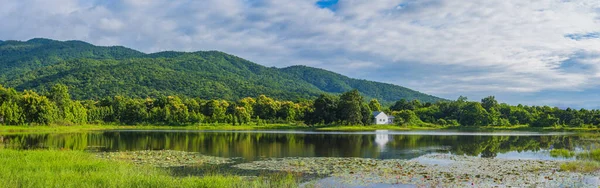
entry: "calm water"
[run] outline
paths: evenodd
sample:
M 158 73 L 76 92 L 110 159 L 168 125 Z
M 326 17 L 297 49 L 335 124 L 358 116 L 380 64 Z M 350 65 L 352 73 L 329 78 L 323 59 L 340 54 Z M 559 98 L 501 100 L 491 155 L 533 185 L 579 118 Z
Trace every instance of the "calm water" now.
M 549 151 L 553 148 L 564 148 L 577 151 L 586 150 L 600 146 L 600 142 L 593 136 L 588 137 L 567 133 L 504 132 L 485 133 L 474 132 L 421 131 L 397 132 L 393 131 L 363 132 L 315 132 L 293 131 L 142 131 L 138 130 L 132 131 L 115 131 L 88 132 L 80 133 L 8 135 L 0 135 L 0 148 L 27 149 L 45 148 L 62 149 L 111 151 L 142 150 L 175 150 L 199 152 L 203 154 L 224 157 L 240 157 L 246 160 L 257 160 L 262 158 L 279 157 L 357 157 L 387 159 L 394 158 L 409 159 L 430 153 L 449 153 L 457 155 L 522 159 L 548 159 L 565 160 L 558 158 L 554 158 L 549 155 Z

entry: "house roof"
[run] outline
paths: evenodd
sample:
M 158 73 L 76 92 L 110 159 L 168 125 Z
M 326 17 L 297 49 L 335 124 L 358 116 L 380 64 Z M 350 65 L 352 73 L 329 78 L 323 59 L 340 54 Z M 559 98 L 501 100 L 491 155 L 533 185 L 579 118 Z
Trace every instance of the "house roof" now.
M 372 112 L 373 116 L 377 116 L 382 113 L 385 114 L 385 113 L 378 111 L 374 111 Z

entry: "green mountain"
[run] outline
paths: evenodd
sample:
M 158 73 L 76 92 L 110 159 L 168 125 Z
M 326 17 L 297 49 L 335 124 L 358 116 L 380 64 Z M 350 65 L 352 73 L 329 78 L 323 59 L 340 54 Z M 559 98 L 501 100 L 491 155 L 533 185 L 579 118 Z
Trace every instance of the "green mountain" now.
M 425 102 L 431 102 L 443 99 L 391 84 L 354 79 L 329 71 L 303 66 L 295 66 L 284 68 L 269 68 L 226 53 L 215 51 L 185 52 L 176 52 L 170 51 L 147 54 L 121 46 L 101 47 L 78 41 L 58 41 L 46 39 L 33 39 L 25 42 L 17 41 L 5 41 L 0 43 L 0 84 L 20 90 L 29 89 L 46 92 L 53 84 L 60 83 L 69 86 L 73 97 L 77 99 L 91 99 L 117 95 L 139 97 L 169 95 L 180 95 L 210 99 L 224 99 L 233 100 L 249 96 L 253 97 L 263 94 L 276 98 L 292 100 L 300 98 L 312 98 L 322 93 L 340 93 L 356 88 L 368 98 L 376 98 L 384 102 L 391 102 L 401 99 L 418 99 Z

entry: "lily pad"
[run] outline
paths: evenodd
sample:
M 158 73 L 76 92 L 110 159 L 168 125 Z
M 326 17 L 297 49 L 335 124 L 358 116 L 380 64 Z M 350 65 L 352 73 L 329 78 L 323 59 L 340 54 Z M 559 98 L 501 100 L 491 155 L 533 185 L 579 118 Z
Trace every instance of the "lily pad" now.
M 97 154 L 98 157 L 103 158 L 110 160 L 123 161 L 129 161 L 138 164 L 150 165 L 154 166 L 163 167 L 188 166 L 199 166 L 207 164 L 211 164 L 215 165 L 229 163 L 234 163 L 231 159 L 226 158 L 203 155 L 199 154 L 201 153 L 167 150 L 146 150 L 142 151 L 136 151 L 114 152 L 101 152 Z

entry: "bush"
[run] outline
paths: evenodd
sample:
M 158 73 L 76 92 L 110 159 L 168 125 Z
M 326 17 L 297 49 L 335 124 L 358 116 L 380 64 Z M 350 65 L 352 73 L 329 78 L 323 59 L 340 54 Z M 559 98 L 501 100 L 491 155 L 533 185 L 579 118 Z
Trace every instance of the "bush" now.
M 570 158 L 574 156 L 575 156 L 575 152 L 567 150 L 568 149 L 554 149 L 550 151 L 550 155 L 553 157 L 559 157 Z
M 600 161 L 600 149 L 596 149 L 588 152 L 578 154 L 578 156 L 576 156 L 580 159 L 587 159 L 596 161 Z
M 600 170 L 600 163 L 592 161 L 574 161 L 572 162 L 567 162 L 560 165 L 560 169 L 564 171 L 577 172 L 581 172 L 586 173 L 595 172 L 599 170 Z

